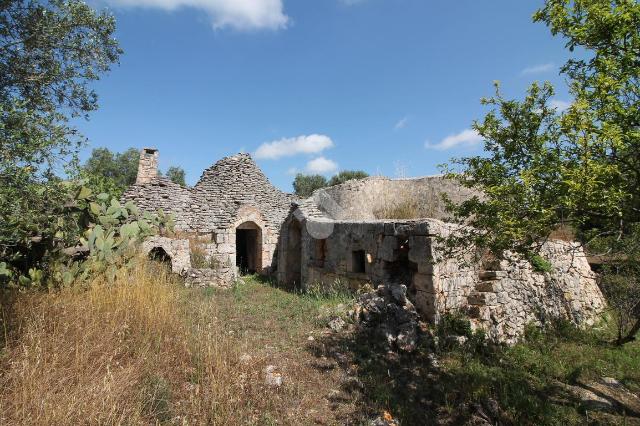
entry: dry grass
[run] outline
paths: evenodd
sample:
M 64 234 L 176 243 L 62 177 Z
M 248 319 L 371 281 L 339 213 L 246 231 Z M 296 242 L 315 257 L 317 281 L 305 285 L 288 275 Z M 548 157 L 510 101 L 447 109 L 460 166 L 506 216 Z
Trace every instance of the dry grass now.
M 70 288 L 48 293 L 29 292 L 6 297 L 3 304 L 5 343 L 0 359 L 0 424 L 35 425 L 118 424 L 289 424 L 312 423 L 311 417 L 321 416 L 326 424 L 340 424 L 323 414 L 327 401 L 322 399 L 338 381 L 337 376 L 309 367 L 316 359 L 305 350 L 308 334 L 317 326 L 317 317 L 321 304 L 299 295 L 288 294 L 251 280 L 243 288 L 232 291 L 188 290 L 160 265 L 142 262 L 131 271 L 122 271 L 114 284 L 98 279 L 85 289 Z M 279 388 L 266 387 L 263 370 L 267 364 L 273 364 L 285 374 L 285 385 Z
M 246 405 L 260 399 L 261 390 L 247 384 L 249 375 L 243 372 L 235 346 L 222 332 L 208 322 L 212 313 L 210 304 L 189 304 L 182 289 L 162 267 L 142 263 L 129 273 L 122 273 L 113 285 L 97 280 L 87 289 L 65 289 L 47 294 L 23 294 L 15 298 L 11 312 L 6 308 L 4 314 L 14 317 L 3 358 L 0 403 L 1 424 L 144 424 L 186 420 L 190 424 L 227 424 L 248 422 Z
M 420 212 L 420 207 L 417 201 L 411 200 L 405 200 L 398 202 L 386 203 L 383 208 L 374 211 L 374 215 L 376 219 L 415 219 L 423 217 Z

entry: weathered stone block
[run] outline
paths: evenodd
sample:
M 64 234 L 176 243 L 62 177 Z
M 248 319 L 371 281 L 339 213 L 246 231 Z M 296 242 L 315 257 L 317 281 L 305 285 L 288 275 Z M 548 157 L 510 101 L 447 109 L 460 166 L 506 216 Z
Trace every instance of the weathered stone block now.
M 415 263 L 418 263 L 432 260 L 431 249 L 431 240 L 429 237 L 421 236 L 410 236 L 409 239 L 409 260 Z
M 398 247 L 398 241 L 396 237 L 392 236 L 384 236 L 382 243 L 378 251 L 378 258 L 384 261 L 392 262 L 397 260 L 396 251 Z
M 438 290 L 435 288 L 434 277 L 433 275 L 415 274 L 413 278 L 413 284 L 416 290 L 429 293 L 436 293 Z

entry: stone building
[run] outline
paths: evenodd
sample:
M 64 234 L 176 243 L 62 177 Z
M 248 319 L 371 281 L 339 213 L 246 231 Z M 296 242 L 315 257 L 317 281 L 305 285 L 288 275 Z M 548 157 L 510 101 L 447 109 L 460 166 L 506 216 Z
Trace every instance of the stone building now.
M 445 204 L 440 195 L 443 191 L 452 200 L 459 201 L 475 194 L 439 176 L 423 178 L 394 180 L 377 177 L 348 182 L 341 185 L 316 191 L 311 198 L 294 205 L 283 225 L 280 237 L 277 274 L 280 282 L 292 287 L 343 285 L 355 289 L 365 284 L 405 284 L 408 288 L 408 296 L 424 319 L 435 322 L 445 313 L 459 312 L 468 316 L 475 328 L 483 329 L 495 340 L 513 342 L 519 337 L 528 323 L 539 323 L 552 318 L 566 318 L 578 324 L 592 324 L 605 307 L 605 303 L 582 249 L 572 242 L 550 241 L 543 248 L 542 255 L 552 264 L 552 270 L 544 273 L 534 271 L 529 263 L 514 258 L 510 261 L 476 261 L 472 250 L 467 251 L 466 261 L 443 256 L 439 239 L 455 231 L 457 226 L 446 222 Z M 398 216 L 425 217 L 421 219 L 393 219 Z
M 442 193 L 455 202 L 478 195 L 440 176 L 411 179 L 366 178 L 319 190 L 304 201 L 275 189 L 248 154 L 240 154 L 222 159 L 206 170 L 193 188 L 184 188 L 159 175 L 157 169 L 158 151 L 146 148 L 141 153 L 137 182 L 122 196 L 148 211 L 162 210 L 175 214 L 177 235 L 173 238 L 155 237 L 143 243 L 146 252 L 170 258 L 174 272 L 185 274 L 188 285 L 229 286 L 241 271 L 273 275 L 286 288 L 304 290 L 312 286 L 347 286 L 355 290 L 365 284 L 405 284 L 408 288 L 408 296 L 424 319 L 436 322 L 445 313 L 461 312 L 469 316 L 474 326 L 485 330 L 494 340 L 514 342 L 528 323 L 559 317 L 581 324 L 591 324 L 606 305 L 583 252 L 572 242 L 552 241 L 544 245 L 543 254 L 552 266 L 552 271 L 535 272 L 528 263 L 514 258 L 510 261 L 477 261 L 470 255 L 466 262 L 444 256 L 438 240 L 456 230 L 456 226 L 448 222 Z M 193 253 L 198 248 L 204 253 L 207 265 L 192 265 Z
M 171 239 L 159 237 L 146 242 L 145 246 L 148 251 L 161 249 L 171 260 L 174 272 L 186 274 L 197 282 L 208 279 L 217 285 L 232 282 L 237 270 L 267 274 L 271 273 L 281 224 L 287 215 L 294 197 L 275 188 L 248 154 L 240 154 L 222 159 L 204 171 L 196 185 L 191 188 L 185 188 L 158 174 L 158 150 L 145 147 L 141 152 L 137 180 L 123 195 L 123 199 L 132 201 L 143 210 L 153 212 L 159 209 L 174 214 L 176 237 Z M 196 244 L 207 258 L 207 263 L 215 266 L 214 271 L 195 271 L 191 264 L 189 252 L 194 250 Z

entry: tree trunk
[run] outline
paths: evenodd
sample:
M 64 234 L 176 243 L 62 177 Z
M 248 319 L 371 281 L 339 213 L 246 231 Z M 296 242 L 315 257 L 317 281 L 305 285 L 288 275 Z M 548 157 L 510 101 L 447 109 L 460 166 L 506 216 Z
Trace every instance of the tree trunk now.
M 624 338 L 619 338 L 617 343 L 621 346 L 625 344 L 636 340 L 636 335 L 640 330 L 640 318 L 636 318 L 636 322 L 635 323 Z

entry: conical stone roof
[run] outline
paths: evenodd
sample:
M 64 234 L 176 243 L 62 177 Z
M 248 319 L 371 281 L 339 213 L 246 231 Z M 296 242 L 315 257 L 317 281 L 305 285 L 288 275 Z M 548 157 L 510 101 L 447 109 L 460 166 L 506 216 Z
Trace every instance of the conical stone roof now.
M 249 154 L 242 153 L 224 158 L 205 170 L 197 184 L 192 188 L 183 188 L 178 185 L 166 183 L 166 179 L 156 178 L 148 183 L 134 185 L 128 189 L 123 198 L 138 203 L 143 210 L 152 211 L 160 207 L 167 211 L 175 214 L 177 229 L 184 231 L 210 232 L 227 228 L 237 220 L 237 213 L 240 208 L 249 206 L 259 210 L 267 226 L 277 230 L 287 215 L 294 197 L 285 193 L 273 186 Z

